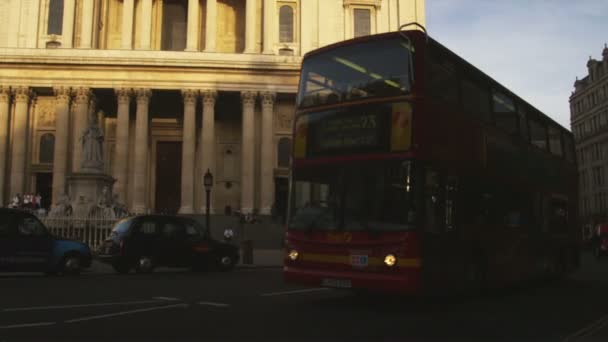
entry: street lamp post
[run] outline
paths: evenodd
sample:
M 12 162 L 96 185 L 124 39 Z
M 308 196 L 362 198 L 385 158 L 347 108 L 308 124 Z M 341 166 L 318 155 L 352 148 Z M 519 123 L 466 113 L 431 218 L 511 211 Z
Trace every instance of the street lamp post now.
M 210 229 L 210 193 L 211 189 L 213 186 L 213 176 L 209 168 L 206 173 L 204 175 L 204 185 L 206 193 L 206 227 L 209 232 Z

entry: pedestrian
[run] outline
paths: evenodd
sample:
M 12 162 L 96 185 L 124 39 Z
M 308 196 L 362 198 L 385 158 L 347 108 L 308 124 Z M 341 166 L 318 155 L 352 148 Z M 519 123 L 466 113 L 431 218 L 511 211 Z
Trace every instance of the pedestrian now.
M 42 195 L 41 197 L 40 193 L 37 193 L 35 197 L 36 209 L 41 209 L 42 207 Z

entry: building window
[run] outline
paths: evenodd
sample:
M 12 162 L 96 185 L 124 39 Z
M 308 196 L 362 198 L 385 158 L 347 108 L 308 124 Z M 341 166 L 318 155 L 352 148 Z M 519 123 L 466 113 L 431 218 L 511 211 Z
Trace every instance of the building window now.
M 278 147 L 278 166 L 281 167 L 289 167 L 291 148 L 292 144 L 291 139 L 287 138 L 282 138 L 279 140 Z
M 282 43 L 289 43 L 294 42 L 294 11 L 292 7 L 288 5 L 284 5 L 280 7 L 279 14 L 279 26 L 280 32 L 279 41 Z
M 357 8 L 353 10 L 354 16 L 354 37 L 366 36 L 371 34 L 371 11 L 368 9 L 363 9 Z
M 52 163 L 54 158 L 54 150 L 55 138 L 53 134 L 47 133 L 42 135 L 40 139 L 39 152 L 39 163 Z
M 529 118 L 530 140 L 531 144 L 543 150 L 547 150 L 547 128 L 545 124 L 540 120 L 536 118 L 530 117 Z
M 550 124 L 548 128 L 549 128 L 548 132 L 549 134 L 548 139 L 549 137 L 549 144 L 550 152 L 556 155 L 561 156 L 562 156 L 563 153 L 562 148 L 561 133 L 557 126 Z
M 48 19 L 47 34 L 49 35 L 53 34 L 58 35 L 62 35 L 63 14 L 64 8 L 64 0 L 50 0 L 49 5 Z
M 162 34 L 161 49 L 167 51 L 183 51 L 186 47 L 187 23 L 187 12 L 188 0 L 163 0 L 162 23 Z

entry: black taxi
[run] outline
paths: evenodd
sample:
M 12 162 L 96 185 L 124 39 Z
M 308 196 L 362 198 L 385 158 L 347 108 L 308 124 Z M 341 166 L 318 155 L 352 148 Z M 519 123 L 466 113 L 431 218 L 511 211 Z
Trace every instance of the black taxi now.
M 231 244 L 211 238 L 208 230 L 195 220 L 189 217 L 157 215 L 141 215 L 123 219 L 115 224 L 110 235 L 101 245 L 98 251 L 98 257 L 100 261 L 110 264 L 117 273 L 127 273 L 133 270 L 142 273 L 152 272 L 156 267 L 189 267 L 196 270 L 206 270 L 213 269 L 225 271 L 230 270 L 235 266 L 239 259 L 238 248 Z

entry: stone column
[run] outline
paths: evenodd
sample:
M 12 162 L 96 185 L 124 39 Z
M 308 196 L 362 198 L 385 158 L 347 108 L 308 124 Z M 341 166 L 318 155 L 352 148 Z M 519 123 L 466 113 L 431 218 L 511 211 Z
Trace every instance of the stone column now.
M 66 193 L 66 178 L 68 170 L 69 124 L 69 110 L 71 91 L 69 87 L 55 87 L 54 92 L 56 97 L 55 108 L 56 124 L 53 168 L 52 201 L 53 206 L 57 203 L 61 195 Z
M 217 0 L 207 0 L 206 5 L 206 14 L 205 47 L 204 52 L 215 52 L 216 48 L 216 43 L 217 21 L 216 23 L 217 15 Z
M 28 141 L 27 137 L 28 127 L 28 106 L 31 95 L 31 90 L 27 87 L 18 87 L 13 89 L 13 93 L 15 100 L 15 110 L 12 143 L 11 165 L 10 194 L 11 197 L 18 193 L 22 194 L 24 190 L 25 181 L 26 149 Z
M 345 4 L 343 5 L 344 9 L 344 21 L 345 25 L 344 30 L 344 38 L 345 40 L 350 39 L 354 37 L 354 20 L 352 14 L 352 8 L 350 4 Z
M 196 123 L 195 112 L 198 95 L 198 91 L 194 90 L 182 90 L 184 105 L 183 134 L 182 145 L 182 162 L 181 185 L 181 200 L 179 213 L 186 214 L 190 214 L 194 212 L 194 171 L 195 167 Z
M 151 93 L 151 89 L 135 89 L 137 101 L 135 137 L 135 149 L 133 187 L 133 206 L 132 210 L 136 213 L 145 213 L 147 208 L 146 201 L 146 192 L 148 161 L 148 145 L 149 123 L 148 112 Z
M 83 0 L 82 7 L 81 29 L 81 33 L 80 37 L 81 39 L 80 48 L 92 48 L 93 24 L 94 5 L 93 0 Z
M 82 144 L 80 139 L 86 128 L 88 118 L 87 117 L 89 110 L 89 105 L 92 95 L 90 88 L 81 87 L 74 90 L 74 110 L 72 136 L 72 172 L 78 172 L 81 170 L 82 158 Z
M 264 0 L 263 7 L 263 54 L 273 54 L 274 48 L 274 35 L 276 34 L 276 30 L 274 28 L 274 21 L 276 14 L 276 7 L 275 0 Z
M 242 107 L 242 137 L 241 160 L 241 213 L 251 213 L 254 208 L 254 186 L 255 164 L 255 144 L 254 133 L 255 129 L 254 124 L 254 113 L 255 101 L 257 94 L 251 91 L 241 91 Z
M 199 0 L 189 0 L 188 3 L 187 29 L 187 36 L 186 51 L 198 51 L 199 33 Z
M 115 154 L 114 161 L 113 177 L 117 180 L 114 185 L 114 193 L 118 194 L 120 202 L 126 203 L 127 195 L 126 197 L 128 174 L 128 156 L 129 146 L 130 102 L 132 94 L 132 90 L 127 88 L 120 88 L 115 90 L 118 102 L 116 128 Z
M 0 86 L 0 206 L 5 206 L 10 198 L 6 199 L 4 197 L 4 187 L 6 183 L 6 175 L 5 173 L 8 153 L 7 149 L 8 143 L 9 120 L 10 88 L 7 86 Z
M 132 49 L 133 33 L 134 6 L 134 0 L 123 0 L 122 24 L 121 41 L 121 49 Z
M 217 180 L 215 165 L 215 126 L 214 128 L 215 104 L 218 93 L 214 90 L 204 90 L 202 94 L 203 112 L 201 138 L 202 143 L 201 154 L 201 173 L 199 176 L 202 180 L 208 168 Z M 217 191 L 211 191 L 210 198 L 210 212 L 214 213 L 214 193 Z M 204 199 L 201 203 L 201 213 L 206 213 L 206 203 Z
M 245 43 L 245 48 L 244 53 L 256 53 L 256 43 L 255 39 L 256 35 L 256 0 L 246 0 L 246 14 Z
M 140 44 L 140 48 L 146 50 L 151 48 L 151 39 L 152 17 L 152 0 L 142 0 L 142 14 L 141 25 Z
M 269 215 L 274 201 L 274 164 L 273 153 L 274 149 L 273 145 L 274 137 L 273 121 L 274 111 L 274 105 L 276 94 L 271 92 L 265 92 L 261 94 L 262 102 L 262 121 L 261 144 L 261 175 L 260 190 L 261 194 L 260 213 L 264 215 Z
M 62 43 L 62 47 L 67 48 L 73 48 L 73 42 L 75 15 L 75 0 L 64 0 L 64 10 L 62 28 L 62 37 L 63 35 Z

